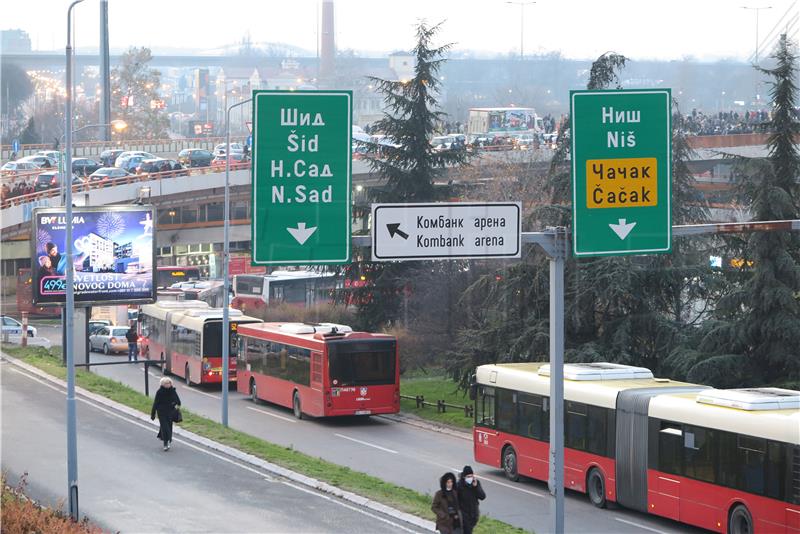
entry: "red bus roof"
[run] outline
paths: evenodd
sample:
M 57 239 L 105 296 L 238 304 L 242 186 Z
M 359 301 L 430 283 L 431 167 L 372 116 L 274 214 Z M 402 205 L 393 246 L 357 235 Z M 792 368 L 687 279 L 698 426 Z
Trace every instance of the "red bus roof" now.
M 354 332 L 348 326 L 329 323 L 288 323 L 273 322 L 269 323 L 259 323 L 243 325 L 239 325 L 238 332 L 239 336 L 247 336 L 260 339 L 276 339 L 301 341 L 322 344 L 326 341 L 331 341 L 345 339 L 351 340 L 362 339 L 394 339 L 394 337 L 386 334 L 363 332 Z M 338 332 L 332 335 L 332 327 L 336 327 Z

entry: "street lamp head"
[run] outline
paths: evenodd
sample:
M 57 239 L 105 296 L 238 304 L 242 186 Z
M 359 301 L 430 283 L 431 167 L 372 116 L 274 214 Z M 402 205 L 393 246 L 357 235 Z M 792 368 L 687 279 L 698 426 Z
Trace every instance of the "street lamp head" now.
M 121 119 L 115 119 L 117 120 L 112 120 L 110 124 L 111 124 L 112 128 L 117 132 L 120 132 L 124 130 L 128 127 L 127 122 Z

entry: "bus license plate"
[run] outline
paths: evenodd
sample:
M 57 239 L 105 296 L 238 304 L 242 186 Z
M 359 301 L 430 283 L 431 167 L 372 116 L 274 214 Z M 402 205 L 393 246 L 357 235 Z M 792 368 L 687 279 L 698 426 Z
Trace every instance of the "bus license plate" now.
M 371 410 L 356 410 L 355 413 L 355 415 L 369 415 L 371 414 Z

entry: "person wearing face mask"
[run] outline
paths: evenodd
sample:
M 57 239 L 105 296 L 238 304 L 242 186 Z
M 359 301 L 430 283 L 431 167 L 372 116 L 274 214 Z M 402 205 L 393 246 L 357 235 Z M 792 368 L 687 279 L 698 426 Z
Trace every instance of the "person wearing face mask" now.
M 436 492 L 432 504 L 431 509 L 436 516 L 436 530 L 442 534 L 463 534 L 461 529 L 462 523 L 461 514 L 456 489 L 456 481 L 455 476 L 451 473 L 447 471 L 440 479 L 440 490 Z
M 485 499 L 486 495 L 480 483 L 475 476 L 472 467 L 468 465 L 463 468 L 460 475 L 456 490 L 458 500 L 462 518 L 462 530 L 463 534 L 471 534 L 479 519 L 479 501 Z

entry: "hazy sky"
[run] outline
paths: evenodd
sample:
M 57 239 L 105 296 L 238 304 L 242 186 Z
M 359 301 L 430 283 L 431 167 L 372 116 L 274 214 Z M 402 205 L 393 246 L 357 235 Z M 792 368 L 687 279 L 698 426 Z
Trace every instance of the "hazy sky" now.
M 524 45 L 526 53 L 560 51 L 565 57 L 591 59 L 611 49 L 635 59 L 679 59 L 690 55 L 699 59 L 747 59 L 755 50 L 756 12 L 739 6 L 773 7 L 760 12 L 760 39 L 765 38 L 792 4 L 797 11 L 794 0 L 540 0 L 524 8 Z M 238 42 L 248 31 L 253 42 L 283 42 L 315 51 L 319 0 L 109 0 L 110 44 L 115 49 L 136 45 L 154 48 L 183 47 L 207 50 Z M 445 21 L 438 43 L 455 42 L 456 48 L 492 53 L 520 52 L 520 7 L 501 0 L 335 0 L 337 48 L 364 51 L 388 51 L 411 48 L 413 25 L 419 18 L 434 22 Z M 66 11 L 70 0 L 3 0 L 0 29 L 21 28 L 30 34 L 34 50 L 64 49 L 66 36 Z M 86 0 L 76 7 L 76 47 L 98 47 L 99 0 Z

